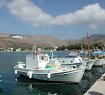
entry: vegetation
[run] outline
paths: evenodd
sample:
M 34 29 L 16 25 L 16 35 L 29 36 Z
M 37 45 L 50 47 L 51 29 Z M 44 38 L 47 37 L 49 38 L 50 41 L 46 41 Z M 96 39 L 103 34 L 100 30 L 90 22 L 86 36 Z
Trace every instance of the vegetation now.
M 88 46 L 84 44 L 76 44 L 74 45 L 66 45 L 68 46 L 62 45 L 60 48 L 59 46 L 57 50 L 63 50 L 63 51 L 67 49 L 68 50 L 81 50 L 81 45 L 82 45 L 83 48 L 87 50 L 88 48 Z M 96 48 L 97 49 L 101 49 L 101 51 L 104 47 L 104 44 L 100 42 L 96 42 L 94 43 L 89 45 L 89 48 L 92 49 Z

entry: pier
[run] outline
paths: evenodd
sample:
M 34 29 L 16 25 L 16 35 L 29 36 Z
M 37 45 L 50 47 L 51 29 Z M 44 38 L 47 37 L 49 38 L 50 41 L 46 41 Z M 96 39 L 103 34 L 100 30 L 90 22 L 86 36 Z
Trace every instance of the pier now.
M 105 74 L 103 74 L 101 78 L 96 81 L 94 85 L 93 83 L 93 87 L 92 85 L 91 88 L 83 95 L 105 95 Z

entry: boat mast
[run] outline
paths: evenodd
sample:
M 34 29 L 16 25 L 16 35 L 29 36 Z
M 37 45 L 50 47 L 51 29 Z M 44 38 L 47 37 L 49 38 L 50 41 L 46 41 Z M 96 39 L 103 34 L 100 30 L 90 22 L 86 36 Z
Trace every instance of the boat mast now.
M 53 51 L 52 49 L 51 51 L 51 58 L 53 59 L 54 56 Z
M 37 54 L 36 49 L 36 41 L 35 44 L 33 46 L 33 50 L 35 54 Z
M 90 49 L 89 40 L 88 31 L 87 33 L 87 39 L 86 37 L 88 48 L 88 52 L 90 58 Z
M 82 44 L 81 46 L 81 50 L 84 51 Z

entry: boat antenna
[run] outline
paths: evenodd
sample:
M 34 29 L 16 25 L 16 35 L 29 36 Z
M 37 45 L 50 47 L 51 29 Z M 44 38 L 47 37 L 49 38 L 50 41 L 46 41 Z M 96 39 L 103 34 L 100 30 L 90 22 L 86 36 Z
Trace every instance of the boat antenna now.
M 36 49 L 36 41 L 33 46 L 34 53 L 37 54 Z
M 84 51 L 82 44 L 81 47 L 82 51 Z

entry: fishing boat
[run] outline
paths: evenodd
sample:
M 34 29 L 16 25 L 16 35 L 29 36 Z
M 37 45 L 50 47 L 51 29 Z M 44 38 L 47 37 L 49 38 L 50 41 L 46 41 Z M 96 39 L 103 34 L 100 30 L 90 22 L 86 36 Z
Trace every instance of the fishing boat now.
M 99 49 L 94 49 L 92 53 L 91 53 L 93 57 L 94 55 L 94 59 L 93 60 L 95 61 L 93 66 L 101 66 L 105 65 L 104 53 L 105 55 L 104 51 L 103 51 Z
M 85 44 L 87 44 L 87 49 L 89 50 L 84 50 L 81 44 L 81 48 L 82 50 L 80 52 L 80 56 L 81 56 L 84 62 L 86 62 L 86 70 L 91 70 L 91 69 L 94 64 L 95 60 L 91 59 L 90 58 L 91 55 L 90 46 L 88 33 L 87 31 L 87 36 L 85 40 Z
M 75 66 L 80 67 L 78 66 L 82 65 L 82 59 L 78 54 L 77 52 L 71 52 L 68 54 L 69 55 L 63 58 L 61 58 L 59 59 L 63 67 L 64 64 L 64 66 L 66 65 L 70 66 L 68 65 L 73 66 Z
M 69 64 L 71 67 L 72 65 L 75 66 L 79 67 L 79 66 L 83 65 L 86 71 L 87 70 L 91 70 L 92 67 L 94 63 L 94 60 L 84 59 L 79 56 L 78 53 L 69 53 L 69 57 L 67 58 L 61 58 L 61 61 L 62 65 L 68 65 L 69 68 Z
M 87 58 L 88 59 L 84 58 L 83 61 L 86 62 L 86 70 L 91 70 L 91 69 L 94 64 L 95 60 L 94 60 Z
M 84 68 L 80 67 L 82 68 L 63 68 L 61 67 L 61 63 L 57 60 L 56 59 L 55 63 L 50 63 L 49 59 L 49 55 L 47 54 L 29 54 L 31 55 L 27 55 L 26 58 L 26 63 L 18 62 L 18 66 L 17 64 L 14 68 L 16 76 L 17 75 L 21 75 L 21 74 L 27 77 L 39 80 L 50 81 L 67 82 L 77 83 L 82 79 L 84 72 Z
M 104 58 L 98 59 L 96 56 L 94 60 L 95 60 L 93 67 L 94 66 L 101 66 L 105 65 L 105 59 Z
M 60 58 L 56 56 L 52 53 L 52 55 L 50 61 L 53 62 L 57 60 L 59 60 L 60 64 L 61 62 L 61 67 L 64 68 L 69 68 L 67 69 L 72 68 L 78 68 L 82 66 L 82 68 L 86 69 L 84 68 L 86 68 L 86 62 L 83 62 L 81 57 L 79 56 L 77 52 L 70 52 L 68 55 L 68 56 Z

